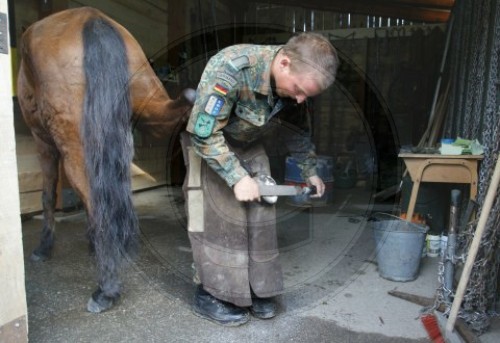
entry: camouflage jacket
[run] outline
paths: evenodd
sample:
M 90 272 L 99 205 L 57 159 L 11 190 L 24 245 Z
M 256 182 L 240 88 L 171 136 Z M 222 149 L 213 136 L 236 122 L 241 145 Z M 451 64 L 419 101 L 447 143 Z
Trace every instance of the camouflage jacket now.
M 194 149 L 208 164 L 231 187 L 249 173 L 242 165 L 238 158 L 229 148 L 227 143 L 246 144 L 253 142 L 261 137 L 272 127 L 271 120 L 281 110 L 286 106 L 287 101 L 274 95 L 271 85 L 271 63 L 282 46 L 266 46 L 242 44 L 228 47 L 222 50 L 210 59 L 201 77 L 197 91 L 196 100 L 189 119 L 186 130 L 191 133 L 191 138 Z M 316 174 L 315 168 L 316 158 L 314 151 L 314 146 L 307 134 L 300 137 L 290 137 L 289 141 L 291 149 L 298 158 L 298 164 L 302 171 L 302 177 L 306 178 Z

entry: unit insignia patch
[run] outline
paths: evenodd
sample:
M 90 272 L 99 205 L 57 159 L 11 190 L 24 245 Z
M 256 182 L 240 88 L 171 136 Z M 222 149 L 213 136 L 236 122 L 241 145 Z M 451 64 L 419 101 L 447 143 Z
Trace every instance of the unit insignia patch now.
M 225 102 L 223 98 L 220 96 L 215 94 L 211 94 L 205 106 L 204 111 L 213 116 L 217 116 L 220 112 Z
M 215 117 L 205 113 L 200 112 L 199 114 L 198 112 L 198 117 L 194 126 L 194 131 L 196 135 L 202 138 L 205 138 L 211 135 L 212 132 L 215 125 L 215 121 L 216 121 Z

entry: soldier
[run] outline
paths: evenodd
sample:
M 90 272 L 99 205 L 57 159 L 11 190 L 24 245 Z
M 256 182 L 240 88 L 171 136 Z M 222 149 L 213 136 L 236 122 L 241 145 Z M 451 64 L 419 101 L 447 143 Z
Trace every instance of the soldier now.
M 271 120 L 290 103 L 301 104 L 308 98 L 318 95 L 333 83 L 338 63 L 336 51 L 329 41 L 320 34 L 304 33 L 291 38 L 284 46 L 264 46 L 244 44 L 227 47 L 211 58 L 206 66 L 197 89 L 197 96 L 186 130 L 181 137 L 187 169 L 187 175 L 183 186 L 188 217 L 188 232 L 192 248 L 198 286 L 195 293 L 193 309 L 197 315 L 223 325 L 234 326 L 246 323 L 252 315 L 262 319 L 275 317 L 277 309 L 274 297 L 283 291 L 283 281 L 278 256 L 275 216 L 275 207 L 261 200 L 255 176 L 270 175 L 269 161 L 259 139 L 271 126 Z M 297 145 L 297 138 L 291 139 L 301 158 L 299 165 L 305 180 L 316 188 L 318 197 L 323 195 L 325 188 L 323 181 L 316 175 L 314 146 L 308 137 L 302 137 Z

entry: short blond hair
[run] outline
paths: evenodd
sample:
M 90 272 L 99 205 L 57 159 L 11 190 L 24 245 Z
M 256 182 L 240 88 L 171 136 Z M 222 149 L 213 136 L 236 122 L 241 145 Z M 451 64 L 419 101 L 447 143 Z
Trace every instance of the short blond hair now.
M 319 85 L 323 90 L 327 88 L 334 82 L 339 62 L 336 50 L 327 38 L 320 34 L 311 32 L 299 34 L 290 38 L 286 44 L 282 48 L 283 53 L 289 58 L 291 63 L 290 67 L 292 72 L 297 73 L 309 73 L 315 76 Z

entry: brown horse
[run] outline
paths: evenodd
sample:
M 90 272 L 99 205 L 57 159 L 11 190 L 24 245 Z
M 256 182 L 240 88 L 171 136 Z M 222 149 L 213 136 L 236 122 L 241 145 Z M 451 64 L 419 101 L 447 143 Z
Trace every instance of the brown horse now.
M 50 257 L 54 242 L 54 214 L 59 161 L 61 161 L 69 181 L 80 197 L 86 209 L 88 221 L 88 235 L 95 252 L 98 274 L 98 287 L 89 300 L 87 309 L 92 312 L 100 312 L 113 306 L 120 294 L 120 269 L 138 246 L 138 225 L 132 202 L 130 169 L 133 153 L 132 126 L 136 124 L 146 127 L 157 137 L 174 133 L 185 122 L 194 98 L 194 90 L 187 90 L 176 100 L 170 98 L 152 69 L 139 44 L 126 29 L 96 9 L 86 7 L 62 11 L 31 25 L 23 35 L 21 53 L 22 59 L 18 81 L 18 96 L 23 115 L 35 139 L 43 173 L 43 205 L 44 221 L 40 244 L 31 257 L 35 260 L 44 260 Z

